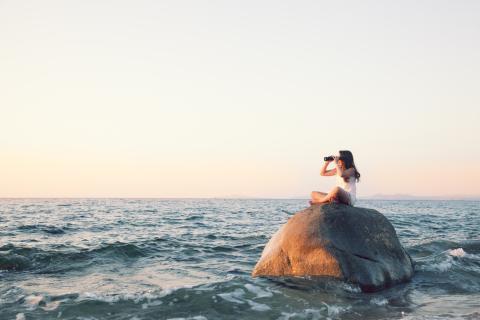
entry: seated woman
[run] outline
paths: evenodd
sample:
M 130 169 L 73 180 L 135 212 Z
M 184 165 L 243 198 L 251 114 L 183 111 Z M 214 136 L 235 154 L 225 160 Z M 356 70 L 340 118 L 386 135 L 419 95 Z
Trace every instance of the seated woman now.
M 321 176 L 336 176 L 337 180 L 336 186 L 327 194 L 327 193 L 316 191 L 312 191 L 311 196 L 310 205 L 331 202 L 335 202 L 342 203 L 353 206 L 356 201 L 356 182 L 359 181 L 360 175 L 355 166 L 353 156 L 351 152 L 346 150 L 341 150 L 338 155 L 333 157 L 333 160 L 325 161 L 320 173 Z M 327 170 L 328 164 L 334 160 L 335 168 Z

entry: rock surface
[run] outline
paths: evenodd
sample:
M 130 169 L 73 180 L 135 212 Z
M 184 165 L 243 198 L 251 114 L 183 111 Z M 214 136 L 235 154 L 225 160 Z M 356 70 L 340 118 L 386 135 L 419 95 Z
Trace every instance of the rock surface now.
M 355 207 L 334 203 L 314 205 L 295 214 L 275 233 L 265 247 L 261 257 L 252 272 L 252 276 L 265 276 L 269 277 L 288 276 L 312 276 L 331 277 L 359 285 L 363 292 L 377 291 L 408 280 L 412 277 L 414 272 L 412 260 L 401 245 L 397 237 L 394 227 L 381 213 L 373 209 Z

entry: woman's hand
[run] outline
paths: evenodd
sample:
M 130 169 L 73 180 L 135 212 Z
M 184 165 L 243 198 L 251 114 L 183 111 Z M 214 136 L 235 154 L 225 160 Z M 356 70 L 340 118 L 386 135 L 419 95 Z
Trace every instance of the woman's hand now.
M 338 164 L 339 158 L 339 156 L 333 156 L 334 160 L 332 160 L 336 163 L 334 164 Z

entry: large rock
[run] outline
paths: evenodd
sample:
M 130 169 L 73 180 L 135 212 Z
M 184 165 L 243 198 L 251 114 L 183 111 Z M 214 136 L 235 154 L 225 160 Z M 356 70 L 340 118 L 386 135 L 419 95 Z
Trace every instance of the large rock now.
M 398 239 L 394 228 L 384 215 L 373 209 L 355 207 L 334 203 L 314 205 L 295 214 L 275 233 L 265 247 L 261 257 L 252 272 L 252 276 L 265 276 L 269 277 L 286 276 L 325 276 L 335 278 L 359 285 L 363 292 L 368 292 L 380 290 L 401 282 L 408 281 L 413 275 L 413 262 L 401 245 Z

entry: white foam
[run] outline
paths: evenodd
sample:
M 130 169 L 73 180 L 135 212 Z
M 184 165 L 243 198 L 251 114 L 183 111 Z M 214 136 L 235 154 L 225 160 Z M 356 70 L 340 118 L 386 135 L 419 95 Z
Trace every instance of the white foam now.
M 271 308 L 267 305 L 255 302 L 251 300 L 247 300 L 248 304 L 250 305 L 252 310 L 259 311 L 261 312 L 271 310 Z
M 15 319 L 18 320 L 26 320 L 25 315 L 23 313 L 19 313 L 17 314 Z
M 410 314 L 406 314 L 402 310 L 402 318 L 400 319 L 409 320 L 443 320 L 447 319 L 446 315 L 426 315 Z M 460 315 L 456 315 L 448 314 L 448 320 L 449 319 L 461 320 L 468 319 L 478 319 L 478 317 L 470 318 Z
M 53 302 L 46 303 L 44 307 L 43 305 L 41 308 L 46 311 L 51 311 L 57 309 L 61 302 L 62 301 L 51 301 Z
M 462 248 L 458 248 L 456 249 L 452 249 L 448 251 L 449 255 L 457 257 L 463 257 L 467 254 L 466 253 Z
M 469 254 L 462 249 L 464 248 L 455 248 L 457 249 L 452 249 L 445 251 L 440 255 L 439 253 L 439 256 L 445 259 L 445 260 L 427 265 L 421 267 L 422 270 L 430 271 L 445 272 L 452 268 L 453 264 L 454 266 L 455 260 L 453 257 L 459 258 L 472 257 L 475 255 Z
M 176 288 L 170 288 L 159 291 L 154 291 L 134 293 L 106 293 L 84 292 L 80 293 L 76 300 L 78 301 L 87 300 L 96 300 L 111 303 L 122 301 L 130 300 L 136 303 L 144 302 L 146 300 L 150 304 L 150 300 L 157 300 L 171 294 L 181 287 Z
M 118 294 L 111 295 L 105 294 L 100 294 L 92 292 L 82 292 L 77 298 L 78 301 L 87 300 L 96 300 L 111 303 L 117 302 L 121 300 L 122 296 Z
M 375 298 L 371 300 L 370 299 L 370 303 L 375 305 L 382 306 L 386 305 L 388 304 L 388 300 L 384 298 Z
M 448 258 L 446 260 L 428 265 L 422 266 L 421 269 L 424 270 L 429 271 L 444 272 L 448 271 L 453 265 L 453 260 L 451 256 L 447 256 L 446 258 Z
M 292 317 L 296 316 L 298 314 L 296 313 L 290 313 L 282 312 L 280 317 L 276 320 L 288 320 Z
M 328 316 L 331 317 L 335 317 L 344 312 L 350 309 L 350 306 L 345 307 L 341 306 L 333 305 L 328 305 L 327 303 L 323 302 L 321 303 L 326 306 Z
M 334 317 L 350 309 L 350 307 L 345 307 L 333 305 L 329 306 L 328 306 L 327 310 L 328 316 L 332 317 L 332 316 Z
M 329 305 L 323 302 L 322 303 L 325 307 L 320 310 L 316 309 L 305 309 L 302 313 L 297 312 L 289 313 L 285 312 L 281 312 L 281 316 L 276 320 L 289 320 L 290 318 L 311 319 L 316 319 L 314 320 L 337 318 L 338 315 L 348 310 L 352 307 L 348 306 Z M 325 313 L 326 310 L 326 315 Z
M 346 283 L 341 283 L 341 285 L 340 285 L 345 291 L 353 293 L 359 293 L 361 292 L 361 288 L 357 285 L 350 284 Z
M 169 318 L 166 320 L 209 320 L 206 317 L 202 316 L 192 316 L 194 317 L 182 318 L 184 317 Z
M 303 313 L 305 314 L 305 318 L 311 319 L 314 320 L 320 320 L 322 317 L 320 310 L 314 309 L 305 309 Z M 302 317 L 303 319 L 303 315 L 302 313 Z
M 274 294 L 270 292 L 262 289 L 260 287 L 252 285 L 253 284 L 245 284 L 245 288 L 249 291 L 257 295 L 257 298 L 270 297 L 274 296 L 272 295 Z
M 27 306 L 28 309 L 32 310 L 36 308 L 40 303 L 42 300 L 43 302 L 43 296 L 39 295 L 30 295 L 26 297 L 25 298 L 25 302 Z
M 244 301 L 240 300 L 243 296 L 245 293 L 244 289 L 238 288 L 233 291 L 233 292 L 228 293 L 216 294 L 225 300 L 231 302 L 239 304 L 244 304 Z
M 163 302 L 160 300 L 156 300 L 152 301 L 149 301 L 145 303 L 142 304 L 142 309 L 146 309 L 150 307 L 151 306 L 157 306 L 162 304 Z

